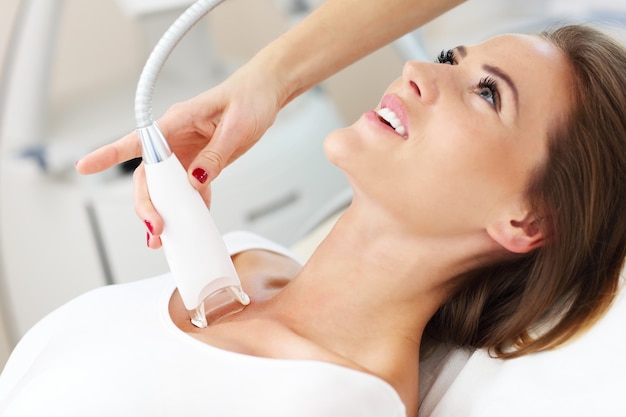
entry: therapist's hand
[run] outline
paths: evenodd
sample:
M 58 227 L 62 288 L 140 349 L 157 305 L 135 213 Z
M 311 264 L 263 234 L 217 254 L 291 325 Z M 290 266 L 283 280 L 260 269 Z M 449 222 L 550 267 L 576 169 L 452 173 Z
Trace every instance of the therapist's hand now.
M 174 105 L 157 121 L 172 150 L 187 170 L 190 182 L 200 192 L 208 207 L 211 198 L 210 182 L 218 176 L 222 169 L 244 153 L 255 144 L 273 122 L 284 101 L 281 94 L 283 87 L 278 77 L 248 63 L 225 81 L 217 86 L 189 100 Z M 82 174 L 91 174 L 99 172 L 131 159 L 141 156 L 141 147 L 137 134 L 133 132 L 116 141 L 102 147 L 87 155 L 76 163 L 76 170 Z M 145 179 L 143 164 L 134 173 L 134 203 L 136 212 L 148 229 L 148 246 L 155 249 L 161 246 L 160 235 L 163 229 L 163 222 L 151 203 Z

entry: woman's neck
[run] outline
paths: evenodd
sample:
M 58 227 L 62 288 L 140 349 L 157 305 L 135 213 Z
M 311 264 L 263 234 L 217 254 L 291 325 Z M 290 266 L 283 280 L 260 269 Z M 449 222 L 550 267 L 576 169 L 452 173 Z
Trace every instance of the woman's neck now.
M 339 220 L 327 237 L 319 246 L 296 278 L 264 306 L 265 311 L 287 325 L 296 333 L 386 379 L 399 390 L 405 387 L 414 395 L 417 391 L 417 369 L 421 336 L 428 321 L 448 296 L 449 280 L 471 265 L 482 243 L 483 237 L 470 236 L 452 239 L 425 238 L 409 234 L 392 220 L 386 223 L 378 215 L 376 225 L 366 220 L 371 213 L 350 207 Z M 476 251 L 467 248 L 479 247 Z

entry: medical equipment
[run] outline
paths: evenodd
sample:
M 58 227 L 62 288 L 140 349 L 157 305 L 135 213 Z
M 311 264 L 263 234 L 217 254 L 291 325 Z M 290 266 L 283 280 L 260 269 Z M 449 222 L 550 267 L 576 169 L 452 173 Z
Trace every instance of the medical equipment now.
M 184 304 L 195 326 L 202 328 L 208 326 L 207 315 L 220 317 L 235 311 L 239 311 L 251 301 L 243 289 L 220 234 L 202 198 L 189 182 L 186 171 L 176 156 L 170 149 L 166 139 L 152 118 L 151 109 L 152 91 L 160 70 L 169 55 L 178 42 L 195 23 L 224 0 L 199 0 L 188 8 L 172 25 L 157 44 L 145 65 L 138 84 L 135 100 L 135 112 L 137 124 L 137 133 L 140 138 L 148 188 L 153 204 L 163 219 L 164 229 L 161 237 L 167 260 Z

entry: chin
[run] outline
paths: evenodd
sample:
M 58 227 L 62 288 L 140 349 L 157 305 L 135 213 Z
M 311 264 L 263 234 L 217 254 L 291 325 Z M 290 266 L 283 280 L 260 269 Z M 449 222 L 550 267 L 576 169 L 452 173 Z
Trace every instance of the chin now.
M 335 130 L 328 134 L 323 143 L 324 152 L 329 161 L 334 165 L 342 169 L 352 156 L 352 159 L 359 148 L 355 145 L 358 143 L 358 138 L 355 131 L 350 127 Z

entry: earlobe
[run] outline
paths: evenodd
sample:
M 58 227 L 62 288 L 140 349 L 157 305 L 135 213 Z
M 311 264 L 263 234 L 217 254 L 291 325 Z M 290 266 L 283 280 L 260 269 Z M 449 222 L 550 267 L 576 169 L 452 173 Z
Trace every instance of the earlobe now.
M 541 228 L 540 221 L 530 214 L 525 216 L 522 220 L 514 219 L 503 220 L 495 223 L 490 227 L 487 228 L 487 232 L 492 239 L 509 251 L 515 253 L 527 253 L 543 245 L 544 237 L 543 232 Z

